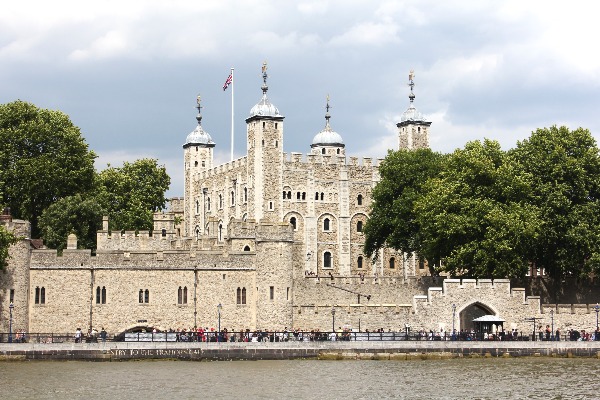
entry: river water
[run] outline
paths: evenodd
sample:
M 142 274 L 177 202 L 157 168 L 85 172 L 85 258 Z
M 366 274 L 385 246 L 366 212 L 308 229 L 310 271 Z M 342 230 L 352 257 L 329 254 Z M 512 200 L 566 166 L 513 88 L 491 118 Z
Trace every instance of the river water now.
M 508 359 L 471 359 L 392 361 L 318 361 L 314 360 L 205 362 L 169 361 L 88 362 L 75 361 L 0 362 L 0 395 L 2 399 L 87 399 L 92 400 L 115 399 L 205 399 L 419 399 L 600 399 L 600 359 L 517 358 Z

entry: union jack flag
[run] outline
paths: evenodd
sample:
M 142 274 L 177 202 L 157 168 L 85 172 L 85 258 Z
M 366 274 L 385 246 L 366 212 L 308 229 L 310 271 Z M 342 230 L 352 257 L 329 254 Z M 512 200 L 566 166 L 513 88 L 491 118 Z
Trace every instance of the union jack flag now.
M 223 86 L 223 90 L 225 91 L 232 82 L 233 77 L 231 73 L 226 80 Z

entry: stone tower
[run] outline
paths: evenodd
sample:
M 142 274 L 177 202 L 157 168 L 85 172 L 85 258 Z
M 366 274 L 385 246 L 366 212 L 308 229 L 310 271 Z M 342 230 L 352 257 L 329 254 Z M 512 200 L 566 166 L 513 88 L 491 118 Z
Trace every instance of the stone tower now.
M 283 164 L 283 117 L 278 110 L 269 100 L 267 96 L 267 66 L 265 62 L 262 67 L 263 84 L 262 88 L 263 94 L 261 100 L 250 110 L 250 116 L 246 119 L 247 129 L 248 169 L 248 178 L 251 189 L 248 201 L 249 215 L 258 221 L 263 219 L 273 222 L 278 222 L 283 218 L 281 203 L 282 174 Z
M 399 138 L 399 149 L 410 149 L 429 148 L 429 129 L 431 122 L 426 120 L 424 116 L 415 108 L 414 103 L 415 96 L 413 92 L 414 85 L 414 71 L 409 72 L 409 80 L 410 92 L 409 96 L 410 104 L 408 109 L 401 115 L 401 121 L 397 123 Z
M 184 153 L 184 212 L 185 218 L 183 236 L 197 236 L 204 233 L 205 220 L 206 216 L 205 209 L 207 207 L 204 193 L 194 188 L 198 183 L 199 174 L 212 168 L 213 164 L 213 149 L 215 144 L 209 134 L 202 129 L 201 122 L 202 121 L 200 96 L 197 96 L 197 107 L 198 111 L 196 128 L 187 136 L 185 144 L 183 145 Z

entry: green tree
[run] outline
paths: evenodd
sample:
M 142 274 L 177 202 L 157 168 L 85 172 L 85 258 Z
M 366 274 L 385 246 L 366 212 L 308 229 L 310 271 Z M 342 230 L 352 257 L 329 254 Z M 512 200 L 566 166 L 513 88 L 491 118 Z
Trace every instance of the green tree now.
M 596 142 L 589 131 L 581 128 L 571 131 L 566 127 L 553 127 L 536 130 L 528 139 L 518 143 L 515 149 L 509 152 L 519 174 L 529 174 L 532 178 L 530 203 L 536 207 L 542 224 L 539 235 L 529 255 L 530 260 L 536 267 L 543 268 L 549 276 L 558 280 L 567 276 L 578 277 L 588 275 L 591 271 L 600 272 L 600 156 Z
M 131 163 L 125 162 L 121 168 L 110 167 L 99 173 L 99 193 L 97 198 L 100 205 L 108 212 L 110 229 L 117 230 L 151 230 L 153 226 L 153 213 L 164 208 L 166 203 L 165 193 L 170 184 L 170 178 L 166 172 L 166 167 L 158 165 L 156 159 L 141 159 Z
M 420 225 L 414 212 L 414 202 L 423 195 L 424 185 L 428 180 L 438 175 L 442 169 L 444 156 L 429 149 L 390 151 L 379 169 L 381 180 L 372 192 L 373 202 L 369 219 L 364 227 L 365 239 L 364 251 L 366 255 L 370 257 L 383 247 L 388 246 L 407 253 L 420 252 L 422 244 L 421 230 Z
M 518 175 L 510 164 L 506 164 L 506 153 L 502 151 L 498 142 L 486 140 L 467 143 L 464 149 L 458 149 L 448 158 L 448 162 L 440 176 L 429 180 L 425 186 L 424 194 L 415 203 L 415 210 L 423 239 L 422 255 L 429 259 L 442 260 L 442 269 L 452 274 L 478 278 L 511 277 L 523 277 L 528 267 L 528 251 L 538 231 L 539 223 L 535 208 L 527 202 L 529 187 L 528 175 Z
M 44 212 L 39 220 L 41 232 L 46 246 L 60 250 L 65 249 L 68 235 L 72 233 L 76 235 L 78 239 L 78 248 L 83 249 L 96 249 L 96 234 L 98 230 L 102 228 L 102 216 L 107 213 L 98 202 L 95 196 L 91 196 L 85 197 L 80 194 L 76 194 L 59 200 L 48 207 Z
M 67 196 L 85 192 L 92 188 L 94 179 L 94 163 L 95 155 L 88 147 L 81 135 L 79 128 L 72 124 L 68 116 L 59 111 L 54 111 L 38 108 L 34 105 L 23 101 L 17 101 L 0 105 L 0 179 L 3 185 L 0 202 L 10 207 L 14 217 L 31 221 L 32 237 L 39 237 L 38 219 L 46 208 L 57 200 Z
M 18 239 L 11 231 L 6 230 L 4 226 L 0 225 L 0 271 L 6 267 L 9 256 L 9 247 L 14 244 L 17 243 Z

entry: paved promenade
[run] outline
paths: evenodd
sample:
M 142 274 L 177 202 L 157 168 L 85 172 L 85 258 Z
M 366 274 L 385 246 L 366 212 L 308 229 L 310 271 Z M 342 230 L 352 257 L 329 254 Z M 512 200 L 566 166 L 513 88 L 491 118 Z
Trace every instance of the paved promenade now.
M 48 344 L 26 343 L 0 344 L 0 360 L 73 360 L 112 361 L 149 359 L 210 360 L 268 360 L 291 359 L 373 359 L 377 360 L 430 359 L 470 357 L 513 357 L 532 356 L 600 358 L 600 342 L 563 341 L 559 342 L 463 341 L 372 341 L 368 342 L 354 341 L 301 342 L 290 341 L 288 342 L 231 343 L 176 342 L 117 342 L 95 343 L 64 343 Z

